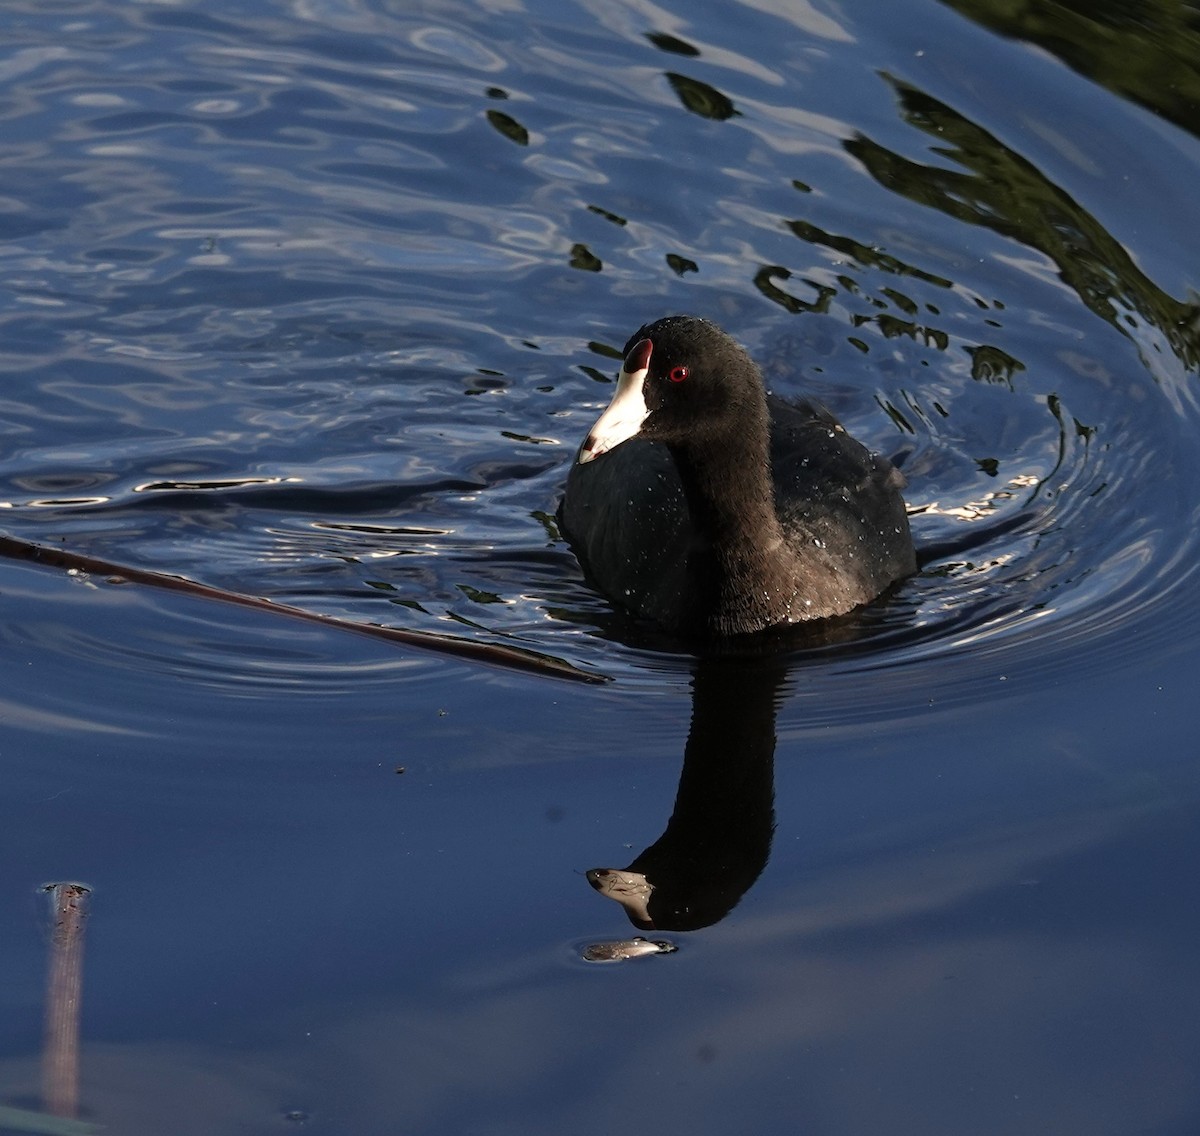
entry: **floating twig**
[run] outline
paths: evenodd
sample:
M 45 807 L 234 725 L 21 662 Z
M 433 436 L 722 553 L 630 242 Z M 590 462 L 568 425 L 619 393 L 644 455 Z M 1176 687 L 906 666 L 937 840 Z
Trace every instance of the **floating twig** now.
M 202 598 L 285 615 L 310 622 L 451 656 L 541 675 L 594 684 L 611 681 L 607 676 L 582 670 L 563 660 L 540 652 L 493 643 L 485 643 L 432 632 L 355 622 L 244 594 L 202 584 L 184 577 L 146 569 L 133 568 L 87 555 L 51 548 L 11 536 L 0 536 L 0 557 L 175 591 Z

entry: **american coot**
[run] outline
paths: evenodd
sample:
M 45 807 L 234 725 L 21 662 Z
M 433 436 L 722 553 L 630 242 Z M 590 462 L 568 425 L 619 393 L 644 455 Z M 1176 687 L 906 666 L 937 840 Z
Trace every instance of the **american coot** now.
M 628 340 L 614 398 L 583 443 L 572 466 L 560 512 L 563 529 L 590 578 L 613 602 L 674 632 L 697 637 L 718 638 L 842 614 L 879 596 L 889 585 L 915 571 L 915 556 L 901 490 L 905 480 L 889 461 L 864 449 L 825 409 L 805 399 L 791 404 L 765 393 L 760 371 L 742 347 L 710 321 L 673 315 L 642 327 Z

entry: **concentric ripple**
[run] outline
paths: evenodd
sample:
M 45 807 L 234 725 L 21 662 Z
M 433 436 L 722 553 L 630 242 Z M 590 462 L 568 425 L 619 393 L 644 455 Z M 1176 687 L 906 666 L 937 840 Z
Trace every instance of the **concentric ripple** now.
M 445 20 L 329 5 L 324 24 L 282 7 L 241 17 L 69 4 L 25 9 L 9 58 L 0 369 L 0 519 L 14 536 L 332 615 L 524 647 L 644 690 L 676 689 L 691 667 L 687 647 L 629 624 L 589 589 L 552 519 L 574 448 L 609 395 L 615 349 L 638 324 L 676 310 L 711 316 L 747 344 L 778 394 L 812 393 L 828 402 L 854 434 L 903 465 L 922 569 L 891 596 L 854 617 L 836 642 L 791 641 L 796 693 L 815 722 L 974 698 L 1166 654 L 1195 631 L 1198 305 L 1152 278 L 1175 233 L 1150 212 L 1118 240 L 1100 218 L 1132 167 L 1178 180 L 1178 154 L 1120 104 L 1105 139 L 1135 139 L 1137 158 L 1044 145 L 1044 132 L 1014 128 L 1006 100 L 974 102 L 917 62 L 903 75 L 864 38 L 850 83 L 830 45 L 854 40 L 832 23 L 747 9 L 736 42 L 718 49 L 612 11 L 514 28 L 474 7 L 448 5 Z M 248 664 L 244 645 L 166 633 L 109 656 L 87 634 L 62 638 L 61 651 L 119 666 L 229 675 L 248 686 L 325 681 L 318 663 L 287 654 Z

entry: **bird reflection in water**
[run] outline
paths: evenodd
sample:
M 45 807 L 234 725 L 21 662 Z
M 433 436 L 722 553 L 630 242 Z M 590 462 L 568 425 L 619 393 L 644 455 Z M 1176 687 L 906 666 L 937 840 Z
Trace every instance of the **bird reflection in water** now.
M 663 834 L 624 868 L 593 868 L 585 876 L 596 891 L 622 904 L 632 925 L 643 931 L 692 931 L 717 923 L 733 909 L 758 878 L 768 861 L 775 825 L 773 772 L 776 716 L 788 667 L 783 656 L 752 658 L 714 655 L 697 659 L 692 681 L 693 701 L 691 722 L 674 809 Z M 653 941 L 635 939 L 620 943 L 595 944 L 583 953 L 630 950 L 620 958 L 658 952 L 632 946 Z

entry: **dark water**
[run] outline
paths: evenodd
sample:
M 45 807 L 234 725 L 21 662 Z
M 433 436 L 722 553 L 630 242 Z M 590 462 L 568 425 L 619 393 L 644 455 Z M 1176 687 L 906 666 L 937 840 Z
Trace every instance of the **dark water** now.
M 1197 428 L 1200 34 L 1193 8 L 1149 3 L 1137 20 L 1099 6 L 946 4 L 645 6 L 494 1 L 424 5 L 301 1 L 251 4 L 8 4 L 0 16 L 0 526 L 6 534 L 335 616 L 523 647 L 612 681 L 591 687 L 453 659 L 175 593 L 13 562 L 1 564 L 0 1105 L 37 1109 L 49 882 L 76 879 L 93 888 L 84 977 L 81 1115 L 126 1133 L 610 1133 L 615 1131 L 1184 1134 L 1200 1127 L 1197 863 Z M 644 320 L 678 309 L 715 318 L 753 349 L 778 392 L 815 392 L 863 439 L 903 463 L 924 571 L 859 621 L 852 643 L 797 648 L 772 665 L 697 668 L 685 650 L 625 625 L 587 586 L 551 519 L 575 444 L 610 393 L 614 349 Z M 582 961 L 587 947 L 640 933 L 582 872 L 651 863 L 676 907 L 642 932 L 680 949 L 605 967 Z

